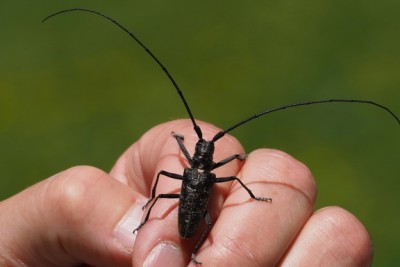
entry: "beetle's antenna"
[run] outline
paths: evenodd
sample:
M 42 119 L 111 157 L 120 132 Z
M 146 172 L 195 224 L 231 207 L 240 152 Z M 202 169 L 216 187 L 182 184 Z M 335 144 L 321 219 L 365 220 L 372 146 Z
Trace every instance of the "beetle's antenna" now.
M 151 50 L 144 45 L 133 33 L 128 30 L 118 22 L 112 18 L 97 11 L 87 9 L 83 8 L 75 8 L 69 9 L 59 11 L 48 16 L 41 21 L 44 22 L 53 17 L 63 13 L 71 12 L 76 11 L 80 11 L 92 13 L 100 16 L 110 21 L 124 31 L 142 47 L 162 69 L 172 83 L 180 97 L 192 122 L 195 131 L 199 139 L 202 139 L 202 132 L 200 128 L 197 124 L 186 100 L 181 89 L 179 87 L 176 82 L 172 76 L 166 68 L 160 61 L 151 51 Z
M 309 101 L 306 102 L 290 104 L 281 106 L 258 113 L 251 116 L 218 133 L 213 137 L 212 141 L 216 141 L 222 137 L 227 133 L 240 126 L 248 122 L 261 116 L 285 109 L 297 107 L 302 106 L 317 104 L 341 102 L 342 103 L 355 103 L 368 104 L 376 106 L 386 111 L 396 120 L 399 125 L 400 123 L 400 119 L 388 108 L 375 102 L 366 100 L 339 99 L 329 99 L 325 100 Z

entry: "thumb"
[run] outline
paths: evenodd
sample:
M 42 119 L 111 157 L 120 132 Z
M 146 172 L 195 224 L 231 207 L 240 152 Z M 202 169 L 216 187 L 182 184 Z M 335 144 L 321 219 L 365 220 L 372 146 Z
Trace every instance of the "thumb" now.
M 100 170 L 92 167 L 74 167 L 43 181 L 0 203 L 0 266 L 76 266 L 83 263 L 95 266 L 131 266 L 134 237 L 132 231 L 140 221 L 142 214 L 141 209 L 142 203 L 137 203 L 138 198 L 136 193 Z

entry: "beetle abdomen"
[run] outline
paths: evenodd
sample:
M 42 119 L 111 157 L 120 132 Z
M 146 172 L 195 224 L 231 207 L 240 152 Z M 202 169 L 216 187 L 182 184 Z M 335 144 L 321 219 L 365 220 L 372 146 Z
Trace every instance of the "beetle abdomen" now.
M 186 239 L 192 237 L 198 227 L 206 212 L 211 189 L 215 179 L 215 174 L 207 172 L 200 172 L 198 169 L 186 168 L 184 172 L 179 205 L 178 223 L 180 236 Z

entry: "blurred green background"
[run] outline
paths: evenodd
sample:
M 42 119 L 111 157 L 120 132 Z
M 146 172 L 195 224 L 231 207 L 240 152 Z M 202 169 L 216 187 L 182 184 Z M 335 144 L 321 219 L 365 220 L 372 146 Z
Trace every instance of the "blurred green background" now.
M 251 114 L 279 105 L 307 100 L 332 98 L 369 99 L 384 104 L 400 115 L 400 1 L 394 1 L 299 0 L 279 1 L 202 1 L 198 2 L 178 1 L 49 1 L 2 0 L 0 11 L 0 196 L 3 200 L 42 179 L 74 165 L 86 164 L 109 170 L 119 155 L 148 129 L 164 121 L 188 116 L 170 82 L 144 51 L 111 23 L 86 13 L 67 14 L 41 25 L 40 20 L 56 10 L 74 7 L 87 7 L 101 11 L 113 17 L 138 35 L 164 63 L 181 86 L 196 117 L 224 128 Z M 244 145 L 248 152 L 258 147 L 271 147 L 284 150 L 307 164 L 315 175 L 319 192 L 317 208 L 329 205 L 342 206 L 358 216 L 371 233 L 375 248 L 375 266 L 393 266 L 399 263 L 400 213 L 398 193 L 400 188 L 399 172 L 400 128 L 386 113 L 371 106 L 334 104 L 288 110 L 250 123 L 232 132 Z

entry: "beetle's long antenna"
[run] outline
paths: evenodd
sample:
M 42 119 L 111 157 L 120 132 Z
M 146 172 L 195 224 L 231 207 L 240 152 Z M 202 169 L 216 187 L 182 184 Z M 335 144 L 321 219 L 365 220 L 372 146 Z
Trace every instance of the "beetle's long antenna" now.
M 100 16 L 110 21 L 124 31 L 142 47 L 162 69 L 172 83 L 180 97 L 185 107 L 192 122 L 195 131 L 199 139 L 202 139 L 202 132 L 200 128 L 197 124 L 186 100 L 181 89 L 179 87 L 176 82 L 172 76 L 166 68 L 159 60 L 137 37 L 118 22 L 112 18 L 97 11 L 81 8 L 74 8 L 72 9 L 62 10 L 52 14 L 44 18 L 41 22 L 44 22 L 51 18 L 60 14 L 75 11 L 82 11 L 92 13 Z
M 222 137 L 227 133 L 240 126 L 248 122 L 261 116 L 285 109 L 308 105 L 339 102 L 346 103 L 357 103 L 368 104 L 376 106 L 386 111 L 396 120 L 399 125 L 400 123 L 400 119 L 388 108 L 375 102 L 366 100 L 339 99 L 328 99 L 326 100 L 308 101 L 306 102 L 290 104 L 281 106 L 258 113 L 251 116 L 216 134 L 211 141 L 216 141 Z

